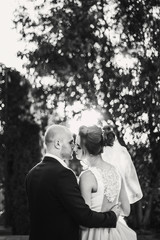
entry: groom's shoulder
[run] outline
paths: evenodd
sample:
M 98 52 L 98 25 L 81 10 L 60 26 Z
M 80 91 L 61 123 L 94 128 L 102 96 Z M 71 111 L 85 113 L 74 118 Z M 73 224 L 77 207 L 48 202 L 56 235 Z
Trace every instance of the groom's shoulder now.
M 39 168 L 39 167 L 41 163 L 41 161 L 39 162 L 35 165 L 29 170 L 28 174 L 32 172 L 38 168 Z
M 44 159 L 33 167 L 28 173 L 27 176 L 34 175 L 40 175 L 45 174 L 45 176 L 50 175 L 57 177 L 62 174 L 63 175 L 74 175 L 73 171 L 69 168 L 65 167 L 59 162 L 55 159 L 47 158 L 49 157 L 44 157 Z

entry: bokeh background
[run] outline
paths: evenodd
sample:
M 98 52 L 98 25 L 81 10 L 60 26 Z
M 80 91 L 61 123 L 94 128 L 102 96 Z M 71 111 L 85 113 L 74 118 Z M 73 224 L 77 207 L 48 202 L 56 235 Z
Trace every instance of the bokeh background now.
M 157 232 L 160 225 L 160 55 L 160 0 L 34 0 L 16 0 L 11 3 L 6 1 L 6 5 L 1 7 L 2 19 L 0 26 L 2 36 L 0 42 L 0 125 L 0 225 L 10 229 L 10 234 L 23 235 L 29 235 L 29 220 L 24 180 L 27 173 L 37 162 L 41 161 L 44 153 L 43 136 L 47 126 L 54 123 L 61 123 L 67 126 L 76 134 L 78 127 L 82 124 L 90 125 L 95 124 L 103 125 L 109 123 L 113 124 L 120 143 L 127 148 L 135 165 L 144 196 L 142 200 L 132 205 L 132 211 L 130 216 L 127 220 L 128 224 L 140 234 L 144 232 L 148 234 Z M 70 164 L 78 176 L 81 171 L 80 163 L 75 157 Z M 7 27 L 12 29 L 13 35 L 6 35 Z M 10 25 L 4 25 L 6 20 Z M 11 53 L 17 54 L 12 57 Z

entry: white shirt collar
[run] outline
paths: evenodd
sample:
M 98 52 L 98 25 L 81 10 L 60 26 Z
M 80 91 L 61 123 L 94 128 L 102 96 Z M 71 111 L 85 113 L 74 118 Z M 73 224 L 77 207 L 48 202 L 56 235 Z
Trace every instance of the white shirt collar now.
M 47 154 L 46 152 L 45 157 L 51 157 L 55 159 L 61 163 L 61 165 L 65 166 L 64 167 L 69 169 L 67 165 L 62 159 L 55 155 L 48 153 Z

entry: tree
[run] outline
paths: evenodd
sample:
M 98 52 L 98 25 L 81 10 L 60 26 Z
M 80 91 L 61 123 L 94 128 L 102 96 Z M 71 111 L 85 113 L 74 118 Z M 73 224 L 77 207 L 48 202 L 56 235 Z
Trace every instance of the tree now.
M 133 159 L 139 173 L 140 179 L 144 189 L 144 199 L 142 203 L 145 210 L 139 217 L 139 222 L 145 227 L 150 224 L 149 222 L 152 210 L 152 205 L 156 198 L 154 191 L 158 189 L 159 163 L 157 159 L 157 146 L 159 139 L 160 125 L 159 121 L 160 105 L 160 99 L 159 89 L 160 85 L 159 54 L 160 43 L 159 38 L 160 32 L 159 30 L 160 24 L 158 1 L 142 0 L 137 2 L 129 0 L 125 1 L 118 0 L 116 1 L 97 1 L 93 0 L 87 1 L 81 0 L 69 1 L 50 1 L 48 0 L 39 5 L 35 3 L 34 11 L 38 15 L 33 19 L 26 6 L 21 6 L 17 12 L 15 18 L 15 24 L 20 30 L 22 38 L 28 39 L 28 43 L 34 45 L 34 51 L 27 48 L 25 52 L 19 54 L 20 57 L 25 57 L 29 60 L 27 66 L 29 70 L 34 69 L 35 77 L 51 76 L 52 82 L 49 87 L 41 86 L 41 92 L 45 99 L 51 99 L 52 94 L 52 103 L 55 108 L 58 106 L 57 102 L 64 102 L 64 111 L 66 105 L 71 104 L 76 101 L 80 101 L 87 107 L 97 106 L 104 115 L 105 119 L 111 119 L 119 132 L 119 138 L 124 140 L 130 149 Z M 121 62 L 117 63 L 117 59 L 121 58 Z M 125 66 L 121 63 L 126 61 Z
M 119 13 L 120 18 L 123 19 L 124 33 L 127 35 L 124 41 L 127 48 L 138 60 L 136 68 L 132 69 L 131 73 L 132 79 L 132 83 L 128 88 L 128 94 L 124 95 L 123 101 L 130 103 L 128 110 L 129 113 L 125 120 L 133 126 L 133 134 L 137 140 L 137 155 L 140 154 L 143 156 L 145 169 L 146 169 L 144 181 L 144 198 L 145 212 L 143 218 L 141 215 L 141 222 L 142 226 L 147 227 L 150 223 L 151 215 L 153 204 L 157 198 L 158 194 L 157 190 L 159 186 L 159 166 L 158 153 L 156 149 L 159 140 L 160 132 L 159 116 L 160 110 L 160 106 L 159 102 L 160 98 L 160 82 L 159 78 L 160 74 L 159 65 L 159 56 L 160 44 L 159 39 L 160 33 L 159 29 L 160 23 L 160 19 L 158 15 L 159 10 L 157 1 L 141 1 L 137 2 L 127 1 L 119 1 L 121 10 Z M 145 138 L 145 141 L 141 138 Z
M 2 171 L 3 175 L 3 185 L 5 200 L 5 224 L 12 227 L 13 234 L 29 234 L 29 217 L 27 203 L 27 199 L 25 189 L 25 178 L 27 173 L 36 163 L 40 161 L 40 143 L 39 126 L 35 123 L 32 115 L 30 112 L 30 102 L 29 98 L 30 86 L 29 82 L 16 71 L 17 70 L 8 69 L 3 66 L 3 70 L 1 73 L 2 85 L 2 96 L 3 104 L 1 108 L 1 140 L 3 153 L 1 161 L 2 161 L 3 165 Z

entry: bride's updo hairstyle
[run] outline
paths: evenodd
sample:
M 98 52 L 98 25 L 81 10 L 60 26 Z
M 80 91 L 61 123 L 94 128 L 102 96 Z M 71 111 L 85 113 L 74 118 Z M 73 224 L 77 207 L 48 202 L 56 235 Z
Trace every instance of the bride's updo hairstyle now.
M 84 149 L 86 148 L 89 153 L 93 155 L 97 155 L 103 152 L 103 142 L 102 129 L 99 127 L 95 125 L 93 126 L 88 127 L 86 126 L 82 126 L 79 128 L 80 144 L 83 150 Z
M 86 148 L 90 154 L 95 155 L 101 154 L 103 151 L 103 147 L 106 146 L 113 146 L 115 139 L 115 134 L 112 127 L 110 126 L 106 126 L 102 129 L 99 127 L 95 125 L 93 126 L 88 127 L 86 126 L 81 126 L 79 129 L 80 142 L 81 146 L 83 149 Z
M 104 146 L 113 146 L 114 142 L 116 137 L 112 126 L 106 125 L 108 126 L 104 126 L 103 129 L 103 140 Z

